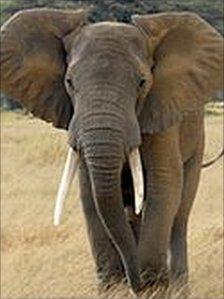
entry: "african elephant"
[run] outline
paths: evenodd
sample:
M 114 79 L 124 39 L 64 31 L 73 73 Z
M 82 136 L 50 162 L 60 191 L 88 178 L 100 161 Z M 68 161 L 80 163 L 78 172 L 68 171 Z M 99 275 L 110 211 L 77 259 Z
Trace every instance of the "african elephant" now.
M 162 282 L 167 282 L 169 272 L 174 279 L 187 274 L 187 242 L 186 237 L 188 218 L 197 188 L 200 174 L 204 143 L 203 107 L 215 90 L 221 90 L 223 57 L 222 50 L 222 38 L 216 30 L 194 13 L 163 13 L 132 17 L 132 24 L 109 22 L 88 24 L 85 11 L 66 11 L 46 9 L 36 9 L 19 12 L 3 25 L 1 40 L 1 88 L 3 92 L 18 100 L 36 116 L 48 122 L 52 122 L 55 127 L 68 130 L 68 141 L 70 148 L 59 201 L 64 196 L 79 162 L 79 178 L 82 202 L 92 251 L 100 284 L 105 287 L 125 276 L 131 289 L 136 293 L 146 284 L 152 284 L 159 276 Z M 171 254 L 170 266 L 167 261 L 168 250 Z M 140 207 L 144 196 L 143 211 Z

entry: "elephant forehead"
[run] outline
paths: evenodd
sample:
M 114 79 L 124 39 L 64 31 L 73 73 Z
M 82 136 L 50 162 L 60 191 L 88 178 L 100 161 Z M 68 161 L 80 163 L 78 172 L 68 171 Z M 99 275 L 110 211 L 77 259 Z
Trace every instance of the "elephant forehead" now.
M 86 38 L 93 40 L 93 39 L 102 40 L 106 40 L 110 39 L 116 41 L 117 41 L 122 44 L 123 43 L 128 42 L 126 41 L 143 46 L 144 44 L 144 39 L 138 28 L 130 24 L 121 23 L 115 22 L 99 22 L 101 23 L 92 24 L 88 26 L 86 26 L 85 31 L 84 33 Z
M 74 41 L 72 50 L 71 51 L 71 59 L 74 63 L 79 60 L 83 57 L 88 57 L 93 56 L 97 53 L 106 52 L 112 54 L 110 55 L 118 56 L 119 52 L 123 57 L 137 56 L 143 59 L 147 57 L 148 49 L 147 41 L 137 27 L 130 24 L 121 23 L 115 22 L 99 22 L 101 23 L 91 24 L 83 28 L 78 36 Z

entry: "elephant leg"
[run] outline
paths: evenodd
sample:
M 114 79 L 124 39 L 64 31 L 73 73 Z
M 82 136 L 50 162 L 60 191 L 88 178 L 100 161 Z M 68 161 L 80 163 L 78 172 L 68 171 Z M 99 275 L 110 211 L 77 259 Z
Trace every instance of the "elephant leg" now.
M 132 206 L 126 206 L 125 209 L 125 213 L 128 221 L 130 225 L 137 244 L 138 244 L 139 240 L 140 232 L 141 219 L 141 215 L 136 215 L 134 211 L 134 207 Z
M 125 276 L 123 267 L 118 253 L 108 236 L 101 222 L 97 213 L 93 199 L 89 177 L 88 171 L 84 162 L 81 162 L 79 174 L 79 178 L 81 197 L 84 214 L 87 227 L 87 230 L 91 248 L 92 254 L 95 262 L 99 289 L 101 291 L 108 289 L 112 285 L 120 280 Z
M 167 254 L 170 242 L 171 231 L 173 223 L 181 198 L 183 169 L 178 141 L 178 129 L 174 127 L 166 131 L 150 136 L 144 136 L 141 151 L 146 174 L 146 199 L 142 219 L 139 246 L 139 257 L 142 277 L 146 284 L 152 285 L 158 283 L 166 286 L 169 281 L 169 275 L 167 259 Z
M 181 279 L 183 283 L 187 282 L 188 276 L 187 246 L 187 227 L 189 216 L 196 193 L 199 181 L 201 169 L 203 149 L 203 144 L 199 147 L 198 154 L 193 157 L 187 161 L 184 165 L 184 181 L 183 186 L 182 197 L 180 205 L 175 218 L 172 230 L 171 243 L 171 267 L 172 277 L 174 280 Z

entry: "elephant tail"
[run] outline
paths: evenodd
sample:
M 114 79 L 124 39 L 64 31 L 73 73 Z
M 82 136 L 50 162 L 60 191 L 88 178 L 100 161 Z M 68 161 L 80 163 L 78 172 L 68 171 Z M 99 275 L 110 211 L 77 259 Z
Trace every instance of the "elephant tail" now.
M 222 149 L 221 153 L 216 157 L 210 161 L 206 162 L 202 164 L 202 168 L 205 168 L 210 166 L 216 162 L 220 158 L 224 155 L 224 149 Z

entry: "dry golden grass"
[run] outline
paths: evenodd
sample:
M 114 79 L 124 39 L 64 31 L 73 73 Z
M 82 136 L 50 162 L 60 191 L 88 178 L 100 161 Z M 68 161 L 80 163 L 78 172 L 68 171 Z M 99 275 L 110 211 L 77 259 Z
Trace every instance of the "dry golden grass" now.
M 2 298 L 12 299 L 21 298 L 27 299 L 40 298 L 97 298 L 94 268 L 87 239 L 84 221 L 78 194 L 77 179 L 66 203 L 63 216 L 62 223 L 58 228 L 53 227 L 53 217 L 54 201 L 58 183 L 65 159 L 67 138 L 65 133 L 54 129 L 49 125 L 36 119 L 21 115 L 3 111 L 2 116 L 1 184 L 2 232 L 2 256 L 1 271 L 2 275 L 1 284 Z M 222 162 L 218 161 L 215 165 L 207 169 L 203 170 L 199 189 L 191 217 L 189 230 L 190 260 L 190 299 L 223 299 L 223 208 L 222 204 L 223 188 L 223 173 Z M 222 147 L 222 117 L 219 115 L 206 117 L 206 144 L 205 159 L 209 159 L 217 155 Z M 119 285 L 116 289 L 107 294 L 106 298 L 131 298 L 125 286 Z M 170 298 L 182 298 L 180 293 L 175 287 Z

